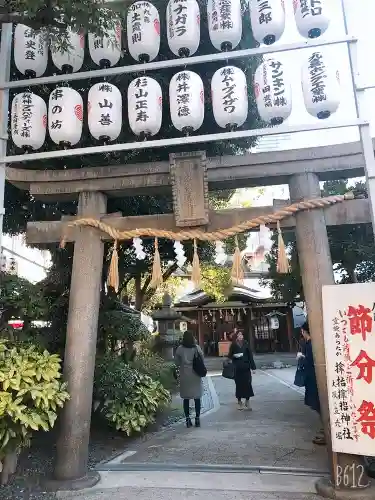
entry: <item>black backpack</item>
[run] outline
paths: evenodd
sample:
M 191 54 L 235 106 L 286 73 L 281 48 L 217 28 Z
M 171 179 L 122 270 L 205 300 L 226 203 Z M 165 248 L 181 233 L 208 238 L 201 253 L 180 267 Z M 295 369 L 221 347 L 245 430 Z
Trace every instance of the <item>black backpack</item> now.
M 206 376 L 207 374 L 207 369 L 205 365 L 204 361 L 201 355 L 197 349 L 195 349 L 195 352 L 192 365 L 193 369 L 193 370 L 198 376 L 202 378 Z

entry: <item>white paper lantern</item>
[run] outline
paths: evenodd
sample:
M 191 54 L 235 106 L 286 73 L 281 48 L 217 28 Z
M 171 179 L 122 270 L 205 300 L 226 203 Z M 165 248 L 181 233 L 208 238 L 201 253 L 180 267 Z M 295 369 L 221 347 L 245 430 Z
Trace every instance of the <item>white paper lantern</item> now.
M 339 74 L 333 62 L 329 64 L 322 52 L 314 52 L 303 66 L 302 71 L 302 86 L 305 106 L 309 114 L 320 119 L 326 119 L 338 109 L 340 102 L 340 97 L 341 91 Z
M 113 28 L 107 30 L 106 35 L 101 37 L 91 33 L 88 34 L 88 43 L 90 55 L 93 62 L 102 68 L 108 68 L 117 64 L 121 55 L 121 24 L 119 20 L 115 24 Z
M 47 107 L 45 101 L 40 97 L 33 93 L 25 92 L 16 95 L 13 99 L 11 110 L 11 134 L 14 144 L 25 151 L 37 150 L 43 146 L 46 134 L 47 114 Z
M 226 51 L 234 49 L 240 43 L 242 35 L 242 25 L 241 0 L 208 0 L 207 5 L 207 10 L 209 33 L 212 45 L 218 50 L 222 51 Z
M 204 118 L 204 90 L 203 83 L 199 75 L 191 71 L 181 71 L 172 77 L 169 88 L 170 106 L 171 119 L 174 126 L 177 130 L 184 132 L 190 132 L 198 130 L 202 125 Z
M 199 6 L 196 0 L 189 0 L 181 1 L 176 3 L 176 0 L 169 0 L 166 13 L 168 43 L 171 50 L 175 55 L 182 57 L 187 57 L 193 55 L 198 49 L 200 41 L 200 13 Z
M 136 60 L 145 63 L 152 61 L 157 57 L 160 46 L 160 20 L 158 11 L 150 2 L 144 1 L 139 1 L 132 4 L 129 8 L 127 15 L 127 33 L 129 53 Z
M 72 146 L 78 143 L 81 137 L 82 132 L 83 114 L 83 103 L 82 98 L 76 90 L 68 87 L 58 87 L 50 94 L 48 112 L 48 123 L 49 133 L 52 141 L 59 145 L 68 146 Z
M 43 75 L 46 70 L 48 61 L 48 53 L 47 42 L 43 36 L 38 32 L 22 24 L 17 24 L 14 33 L 14 61 L 17 68 L 21 73 L 27 77 L 39 77 Z
M 216 123 L 222 128 L 233 129 L 242 125 L 246 120 L 248 112 L 248 105 L 247 84 L 245 74 L 239 68 L 232 66 L 226 66 L 216 71 L 212 77 L 211 86 L 211 92 L 213 112 Z
M 121 132 L 122 124 L 122 97 L 118 88 L 110 83 L 104 82 L 96 84 L 90 88 L 88 96 L 88 125 L 91 135 L 96 139 L 107 141 L 113 141 L 117 139 Z
M 326 32 L 330 23 L 330 14 L 328 5 L 330 0 L 293 0 L 295 19 L 298 31 L 304 38 L 317 38 Z
M 274 59 L 268 59 L 259 66 L 256 71 L 254 77 L 254 89 L 257 107 L 260 118 L 264 121 L 273 125 L 280 124 L 290 116 L 292 109 L 292 92 L 291 85 L 285 75 L 282 63 Z
M 61 71 L 65 73 L 70 73 L 79 71 L 81 69 L 84 59 L 84 53 L 85 41 L 84 36 L 82 32 L 78 33 L 68 29 L 68 38 L 70 47 L 65 51 L 58 50 L 55 46 L 51 47 L 52 59 L 55 66 Z
M 250 5 L 249 3 L 251 26 L 255 40 L 266 45 L 271 45 L 280 39 L 285 29 L 285 13 L 284 0 L 250 0 Z
M 162 92 L 159 83 L 155 80 L 149 77 L 139 77 L 132 81 L 128 88 L 128 105 L 129 121 L 130 127 L 134 134 L 143 137 L 155 136 L 159 132 L 162 122 Z

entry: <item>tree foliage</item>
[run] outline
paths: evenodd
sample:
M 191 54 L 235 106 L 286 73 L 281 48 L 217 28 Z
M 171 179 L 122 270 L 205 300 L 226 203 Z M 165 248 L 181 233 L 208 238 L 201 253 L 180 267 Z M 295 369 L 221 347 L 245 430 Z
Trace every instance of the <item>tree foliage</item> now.
M 366 282 L 375 280 L 374 238 L 371 224 L 363 224 L 353 225 L 346 224 L 331 227 L 327 229 L 333 267 L 340 283 Z M 302 281 L 294 232 L 284 232 L 284 240 L 290 257 L 291 273 L 285 275 L 277 273 L 276 267 L 277 261 L 277 235 L 273 236 L 273 245 L 267 260 L 270 267 L 268 275 L 262 279 L 262 286 L 270 286 L 272 295 L 275 299 L 290 302 L 304 300 Z M 324 183 L 321 196 L 327 196 L 346 193 L 351 189 L 358 196 L 366 197 L 366 185 L 362 182 L 356 182 L 353 187 L 348 187 L 348 180 L 328 181 Z
M 39 284 L 34 284 L 25 279 L 18 277 L 18 276 L 0 271 L 0 330 L 6 326 L 11 319 L 18 319 L 24 321 L 24 332 L 30 327 L 31 321 L 45 319 L 47 312 L 47 303 L 44 296 L 43 289 Z
M 211 265 L 206 264 L 201 267 L 201 287 L 204 292 L 211 298 L 220 303 L 225 301 L 232 286 L 231 271 L 228 267 Z

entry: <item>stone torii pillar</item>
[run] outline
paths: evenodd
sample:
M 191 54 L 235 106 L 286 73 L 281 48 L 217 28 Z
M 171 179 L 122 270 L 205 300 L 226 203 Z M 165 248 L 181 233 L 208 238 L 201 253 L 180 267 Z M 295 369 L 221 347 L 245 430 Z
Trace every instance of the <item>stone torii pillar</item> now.
M 370 482 L 365 472 L 362 459 L 358 456 L 333 453 L 331 447 L 330 422 L 326 369 L 323 322 L 322 286 L 335 284 L 324 211 L 322 208 L 313 210 L 300 212 L 295 215 L 295 229 L 298 253 L 302 274 L 302 280 L 308 315 L 320 399 L 323 424 L 329 450 L 329 457 L 331 468 L 332 483 L 321 479 L 317 483 L 317 492 L 324 497 L 335 498 L 356 499 L 375 498 L 374 489 L 362 487 Z M 290 178 L 289 185 L 291 202 L 296 202 L 321 197 L 319 178 L 314 173 L 301 173 Z M 341 489 L 336 482 L 339 466 L 342 470 L 355 471 L 347 474 L 349 483 L 346 489 Z
M 51 488 L 74 490 L 92 486 L 98 482 L 100 476 L 95 473 L 88 473 L 88 451 L 90 432 L 93 384 L 95 364 L 101 280 L 103 264 L 103 244 L 100 234 L 96 229 L 85 227 L 77 230 L 75 239 L 69 304 L 69 308 L 64 363 L 64 377 L 68 385 L 68 390 L 70 397 L 64 408 L 61 420 L 61 425 L 57 448 L 57 459 L 54 473 L 55 479 L 49 483 Z M 78 216 L 99 218 L 106 213 L 106 196 L 99 192 L 83 192 L 79 194 Z

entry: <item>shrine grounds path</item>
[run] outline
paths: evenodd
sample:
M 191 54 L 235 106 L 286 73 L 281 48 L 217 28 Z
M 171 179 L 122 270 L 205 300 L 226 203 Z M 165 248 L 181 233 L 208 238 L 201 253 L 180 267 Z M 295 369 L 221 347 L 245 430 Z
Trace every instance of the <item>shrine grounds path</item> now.
M 217 500 L 309 500 L 314 498 L 314 481 L 328 472 L 328 464 L 325 448 L 314 446 L 311 441 L 320 425 L 317 415 L 303 405 L 303 391 L 293 386 L 295 367 L 289 368 L 257 371 L 253 379 L 255 395 L 252 412 L 237 411 L 234 393 L 234 383 L 222 378 L 219 373 L 211 372 L 205 381 L 204 411 L 201 428 L 186 429 L 182 422 L 144 439 L 133 442 L 130 449 L 109 462 L 100 464 L 97 468 L 101 475 L 101 481 L 94 489 L 76 493 L 58 493 L 59 498 L 72 498 L 92 500 L 101 500 L 111 495 L 113 500 L 137 499 L 142 500 L 161 500 L 206 499 L 209 492 L 213 492 Z

